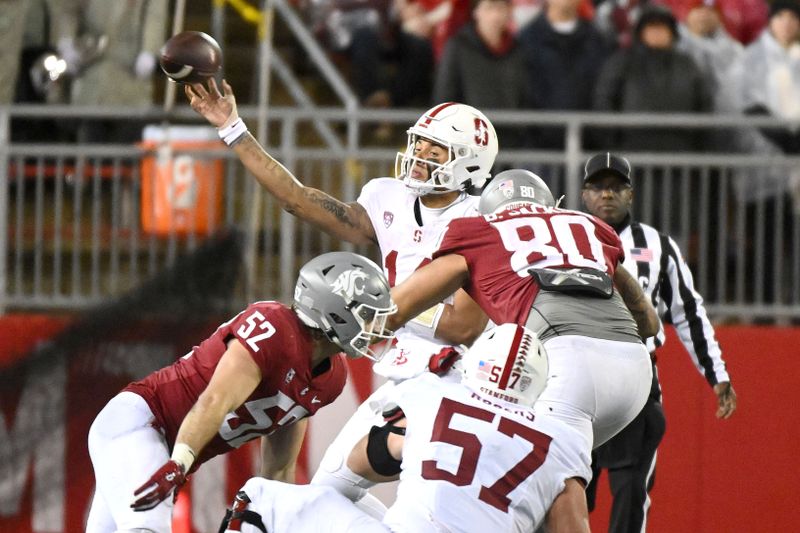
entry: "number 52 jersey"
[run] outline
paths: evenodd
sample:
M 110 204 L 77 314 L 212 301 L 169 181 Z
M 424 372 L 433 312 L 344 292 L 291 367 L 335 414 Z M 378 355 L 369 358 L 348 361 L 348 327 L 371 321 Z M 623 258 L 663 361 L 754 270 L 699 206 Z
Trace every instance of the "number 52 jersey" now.
M 256 302 L 217 329 L 210 337 L 177 362 L 127 386 L 125 390 L 138 394 L 146 400 L 155 418 L 153 425 L 163 432 L 171 449 L 182 421 L 208 384 L 230 341 L 237 339 L 245 347 L 261 370 L 262 380 L 247 400 L 233 412 L 229 413 L 215 436 L 200 453 L 195 468 L 208 459 L 236 448 L 248 441 L 273 432 L 281 427 L 313 414 L 320 408 L 332 402 L 343 390 L 347 372 L 343 354 L 330 357 L 329 369 L 321 365 L 314 376 L 311 366 L 312 340 L 307 329 L 289 307 L 277 302 Z
M 394 390 L 394 400 L 404 412 L 407 423 L 400 480 L 396 501 L 382 520 L 393 532 L 421 533 L 439 531 L 533 532 L 543 520 L 551 504 L 563 489 L 565 480 L 574 477 L 591 480 L 590 459 L 582 445 L 582 437 L 565 423 L 541 415 L 534 418 L 532 409 L 480 396 L 459 383 L 446 382 L 434 375 L 426 373 L 399 384 Z

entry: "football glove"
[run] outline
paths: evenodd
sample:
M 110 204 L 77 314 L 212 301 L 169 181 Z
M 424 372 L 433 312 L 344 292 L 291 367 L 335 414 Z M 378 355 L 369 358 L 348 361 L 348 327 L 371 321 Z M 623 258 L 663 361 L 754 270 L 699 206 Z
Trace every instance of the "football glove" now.
M 164 464 L 161 468 L 152 475 L 150 479 L 137 489 L 134 494 L 134 497 L 139 497 L 131 504 L 131 508 L 135 511 L 146 511 L 154 508 L 172 494 L 177 496 L 177 492 L 186 480 L 186 476 L 183 467 L 175 461 L 171 459 Z

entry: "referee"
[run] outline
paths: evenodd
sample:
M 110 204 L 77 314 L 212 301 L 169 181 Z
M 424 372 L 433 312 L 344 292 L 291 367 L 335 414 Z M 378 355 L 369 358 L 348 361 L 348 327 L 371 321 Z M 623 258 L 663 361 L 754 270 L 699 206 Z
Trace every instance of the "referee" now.
M 673 324 L 693 362 L 712 388 L 718 399 L 717 418 L 728 419 L 736 409 L 737 399 L 711 325 L 702 304 L 702 298 L 694 289 L 692 275 L 673 239 L 650 226 L 634 220 L 631 215 L 633 195 L 630 164 L 625 158 L 609 153 L 593 155 L 586 163 L 582 199 L 586 211 L 608 223 L 619 234 L 626 252 L 624 267 L 637 278 L 662 320 Z M 653 363 L 653 382 L 650 396 L 643 410 L 625 429 L 593 453 L 593 479 L 586 491 L 590 511 L 594 508 L 597 479 L 602 468 L 607 469 L 613 501 L 609 531 L 616 533 L 644 531 L 650 502 L 648 494 L 654 483 L 656 452 L 665 430 L 665 420 L 661 402 L 661 392 L 656 370 L 656 351 L 665 341 L 663 324 L 657 336 L 646 341 Z

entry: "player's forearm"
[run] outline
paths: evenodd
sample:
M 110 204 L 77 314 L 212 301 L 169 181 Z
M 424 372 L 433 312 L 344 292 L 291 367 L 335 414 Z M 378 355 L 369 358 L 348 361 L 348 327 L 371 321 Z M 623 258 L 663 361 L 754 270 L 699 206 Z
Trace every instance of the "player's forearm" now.
M 659 321 L 651 305 L 643 297 L 633 302 L 629 303 L 628 307 L 636 323 L 640 337 L 645 340 L 658 334 L 659 328 Z
M 459 256 L 447 256 L 436 260 L 417 271 L 405 281 L 392 289 L 391 296 L 398 308 L 397 312 L 389 316 L 387 326 L 392 329 L 397 329 L 430 307 L 442 301 L 462 286 L 468 273 L 464 262 L 464 270 L 460 271 L 457 261 L 449 261 L 450 257 L 464 259 Z
M 241 141 L 234 145 L 234 150 L 245 167 L 255 176 L 257 180 L 280 204 L 283 209 L 302 218 L 305 193 L 303 184 L 277 160 L 270 156 L 250 133 L 245 133 Z
M 365 436 L 355 445 L 347 459 L 347 468 L 357 475 L 375 483 L 381 483 L 393 481 L 399 479 L 399 474 L 394 476 L 386 476 L 379 474 L 375 471 L 370 463 L 367 452 L 369 436 Z
M 463 290 L 458 290 L 456 294 L 453 305 L 445 304 L 435 332 L 436 337 L 454 345 L 463 344 L 469 347 L 484 330 L 488 321 L 488 317 L 482 310 Z
M 294 463 L 281 468 L 272 468 L 268 465 L 262 465 L 260 473 L 261 477 L 268 479 L 294 484 L 296 483 L 296 464 Z
M 285 211 L 315 225 L 321 230 L 337 238 L 356 244 L 371 244 L 374 239 L 374 232 L 370 223 L 357 215 L 351 206 L 317 189 L 305 186 L 278 161 L 268 154 L 250 133 L 246 133 L 242 139 L 234 145 L 234 150 L 245 167 L 255 176 L 257 180 L 280 204 Z
M 197 456 L 218 431 L 227 413 L 232 409 L 220 398 L 202 395 L 187 414 L 180 426 L 175 442 L 185 444 L 191 448 Z
M 639 333 L 643 340 L 658 334 L 660 323 L 655 310 L 648 300 L 646 296 L 637 282 L 621 265 L 615 272 L 614 283 L 636 322 Z

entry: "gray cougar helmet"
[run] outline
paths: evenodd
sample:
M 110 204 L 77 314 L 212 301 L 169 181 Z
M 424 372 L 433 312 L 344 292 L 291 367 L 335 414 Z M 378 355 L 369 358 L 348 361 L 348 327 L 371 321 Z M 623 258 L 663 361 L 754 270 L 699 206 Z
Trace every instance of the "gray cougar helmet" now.
M 523 169 L 509 169 L 496 175 L 483 191 L 479 201 L 479 212 L 484 215 L 491 214 L 523 204 L 531 203 L 547 207 L 555 207 L 556 203 L 552 194 L 548 187 L 542 179 L 531 171 Z
M 389 284 L 381 270 L 375 263 L 360 255 L 348 252 L 331 252 L 319 256 L 311 260 L 300 269 L 294 295 L 294 309 L 300 319 L 307 325 L 321 330 L 329 340 L 338 345 L 351 358 L 366 357 L 374 361 L 379 361 L 391 347 L 395 334 L 385 328 L 387 317 L 398 309 L 391 299 Z

